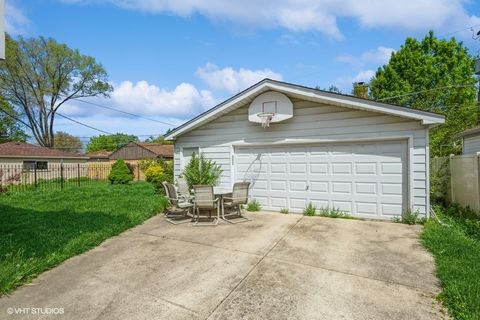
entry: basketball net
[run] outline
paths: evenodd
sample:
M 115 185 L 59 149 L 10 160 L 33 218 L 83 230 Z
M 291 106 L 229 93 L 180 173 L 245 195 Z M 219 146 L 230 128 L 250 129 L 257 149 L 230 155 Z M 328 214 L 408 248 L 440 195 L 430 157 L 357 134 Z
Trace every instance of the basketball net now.
M 270 113 L 262 112 L 263 113 L 258 113 L 257 115 L 261 120 L 262 127 L 265 128 L 269 127 L 270 123 L 272 119 L 275 114 L 274 113 Z

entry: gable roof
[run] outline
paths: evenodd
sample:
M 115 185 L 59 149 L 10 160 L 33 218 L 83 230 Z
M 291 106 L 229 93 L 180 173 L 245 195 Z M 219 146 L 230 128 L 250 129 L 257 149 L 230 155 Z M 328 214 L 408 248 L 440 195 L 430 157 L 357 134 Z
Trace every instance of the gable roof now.
M 145 143 L 133 141 L 124 145 L 116 150 L 110 154 L 109 158 L 112 159 L 137 160 L 148 158 L 162 157 L 163 158 L 173 158 L 173 154 L 174 150 L 173 145 L 166 145 L 158 143 Z
M 51 158 L 69 158 L 88 159 L 85 156 L 78 154 L 61 150 L 44 147 L 39 146 L 28 143 L 20 142 L 9 142 L 0 144 L 0 157 L 22 157 L 26 158 L 30 157 Z
M 444 123 L 444 116 L 439 114 L 376 101 L 343 94 L 330 92 L 270 79 L 266 78 L 243 91 L 219 104 L 171 131 L 165 138 L 167 140 L 172 140 L 235 109 L 245 105 L 253 101 L 256 96 L 268 91 L 275 91 L 283 93 L 289 96 L 304 100 L 316 102 L 362 110 L 382 113 L 420 121 L 425 125 L 436 125 Z
M 165 157 L 169 157 L 173 158 L 173 153 L 174 149 L 173 145 L 169 145 L 156 143 L 147 143 L 135 142 L 135 143 L 148 150 L 154 153 L 158 156 Z
M 471 136 L 480 135 L 480 126 L 479 126 L 465 130 L 462 132 L 456 135 L 457 138 L 459 138 Z

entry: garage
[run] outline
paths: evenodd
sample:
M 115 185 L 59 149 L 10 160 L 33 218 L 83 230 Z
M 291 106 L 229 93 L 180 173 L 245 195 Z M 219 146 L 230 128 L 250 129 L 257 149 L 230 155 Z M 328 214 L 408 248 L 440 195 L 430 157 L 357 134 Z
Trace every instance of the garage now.
M 356 217 L 390 220 L 410 210 L 428 218 L 430 208 L 429 189 L 429 129 L 445 122 L 442 115 L 392 104 L 335 93 L 283 82 L 265 79 L 185 123 L 167 135 L 166 139 L 174 141 L 174 172 L 176 177 L 181 175 L 191 150 L 201 153 L 221 167 L 222 173 L 215 185 L 220 188 L 231 190 L 235 182 L 246 181 L 251 182 L 249 195 L 260 202 L 264 210 L 278 211 L 284 207 L 291 212 L 301 212 L 310 201 L 318 208 L 335 208 L 347 212 Z
M 323 145 L 241 147 L 235 149 L 235 180 L 251 181 L 251 196 L 259 201 L 265 209 L 272 210 L 288 208 L 293 212 L 301 212 L 310 201 L 319 208 L 337 208 L 356 216 L 385 219 L 400 215 L 406 209 L 407 153 L 406 141 L 331 144 Z

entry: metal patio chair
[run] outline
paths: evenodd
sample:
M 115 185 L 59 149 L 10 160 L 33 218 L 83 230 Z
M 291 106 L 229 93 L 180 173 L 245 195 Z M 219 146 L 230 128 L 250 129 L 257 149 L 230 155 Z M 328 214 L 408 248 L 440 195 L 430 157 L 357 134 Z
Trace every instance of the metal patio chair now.
M 219 199 L 215 197 L 213 186 L 207 185 L 193 185 L 194 191 L 194 210 L 195 214 L 194 221 L 195 219 L 194 225 L 217 225 L 220 217 L 220 210 Z M 212 216 L 212 211 L 216 210 L 216 215 Z M 202 219 L 208 221 L 206 222 L 202 222 Z M 208 212 L 208 214 L 201 214 L 205 212 Z
M 180 198 L 184 198 L 185 200 L 189 201 L 193 199 L 193 197 L 190 191 L 187 180 L 183 177 L 179 177 L 177 178 L 178 194 Z
M 165 216 L 167 221 L 173 224 L 179 224 L 189 222 L 193 219 L 193 212 L 191 213 L 189 212 L 193 211 L 194 204 L 186 200 L 178 197 L 177 193 L 175 189 L 174 185 L 167 182 L 162 182 L 170 205 L 167 209 L 166 207 Z
M 242 206 L 248 204 L 248 194 L 250 182 L 236 182 L 233 187 L 233 192 L 228 195 L 224 195 L 222 198 L 222 219 L 230 223 L 239 223 L 241 222 L 252 221 L 245 216 L 244 217 L 242 210 Z M 225 210 L 229 210 L 229 213 L 225 214 Z

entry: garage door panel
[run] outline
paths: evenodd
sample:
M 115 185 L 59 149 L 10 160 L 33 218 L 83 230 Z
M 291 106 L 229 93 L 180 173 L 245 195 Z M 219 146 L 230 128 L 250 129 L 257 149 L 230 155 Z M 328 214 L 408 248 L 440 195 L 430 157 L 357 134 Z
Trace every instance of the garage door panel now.
M 308 173 L 315 174 L 328 174 L 329 172 L 328 167 L 329 167 L 327 162 L 324 162 L 320 163 L 310 163 L 310 172 Z
M 405 141 L 392 141 L 390 142 L 337 144 L 310 146 L 286 146 L 239 149 L 235 159 L 236 180 L 248 177 L 252 183 L 251 197 L 259 199 L 265 209 L 278 210 L 285 207 L 293 211 L 301 212 L 310 201 L 318 207 L 334 207 L 358 216 L 390 219 L 393 215 L 400 215 L 405 207 L 407 145 Z
M 285 197 L 271 197 L 271 207 L 274 208 L 279 209 L 283 208 L 287 208 L 289 207 L 287 203 L 287 198 Z
M 355 188 L 355 193 L 365 195 L 365 194 L 370 195 L 376 195 L 377 193 L 377 183 L 373 182 L 356 182 L 355 184 L 354 182 Z
M 307 164 L 305 163 L 290 163 L 289 169 L 289 173 L 296 174 L 306 174 L 307 172 Z
M 331 185 L 332 185 L 331 190 L 333 194 L 351 194 L 352 192 L 352 183 L 348 182 L 332 182 Z
M 376 202 L 361 202 L 357 201 L 356 203 L 355 201 L 355 213 L 365 215 L 363 214 L 371 215 L 373 216 L 377 214 L 377 210 L 378 210 Z
M 285 180 L 271 180 L 270 183 L 270 187 L 272 191 L 287 191 L 287 181 Z
M 331 164 L 332 168 L 332 175 L 351 175 L 352 173 L 352 163 L 348 162 L 334 162 Z
M 297 198 L 290 196 L 290 208 L 293 210 L 300 212 L 304 209 L 307 203 L 307 200 L 304 198 L 300 198 L 302 197 Z
M 308 186 L 307 181 L 301 180 L 290 180 L 289 183 L 289 191 L 306 191 Z
M 309 190 L 313 193 L 328 193 L 329 191 L 329 182 L 327 181 L 311 181 Z
M 376 175 L 377 173 L 377 163 L 367 162 L 359 162 L 355 163 L 355 174 L 368 175 Z
M 332 207 L 346 212 L 353 213 L 352 208 L 352 202 L 350 201 L 344 201 L 336 200 L 332 200 L 331 203 L 332 203 Z

